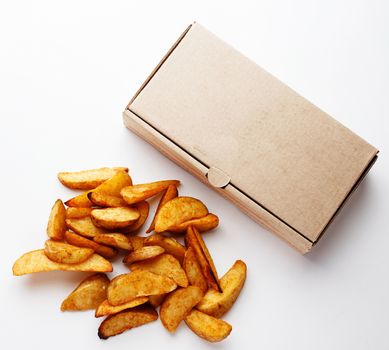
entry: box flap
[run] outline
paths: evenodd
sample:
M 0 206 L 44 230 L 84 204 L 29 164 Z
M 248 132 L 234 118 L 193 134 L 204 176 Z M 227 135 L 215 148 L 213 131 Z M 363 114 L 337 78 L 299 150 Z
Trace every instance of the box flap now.
M 211 170 L 211 179 L 223 188 L 226 181 L 309 240 L 315 242 L 376 154 L 376 149 L 288 87 L 195 22 L 184 35 L 127 108 Z

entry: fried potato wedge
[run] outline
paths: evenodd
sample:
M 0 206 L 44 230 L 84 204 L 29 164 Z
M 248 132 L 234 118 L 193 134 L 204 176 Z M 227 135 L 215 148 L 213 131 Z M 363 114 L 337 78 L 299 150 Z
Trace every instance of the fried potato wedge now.
M 209 286 L 215 290 L 220 292 L 221 290 L 218 277 L 214 263 L 212 258 L 201 236 L 198 232 L 193 226 L 189 226 L 185 238 L 185 242 L 187 246 L 192 248 L 196 256 L 198 262 L 202 270 L 203 274 L 207 281 Z
M 69 219 L 76 219 L 83 218 L 91 215 L 92 208 L 71 207 L 70 207 L 69 206 L 66 210 L 66 218 Z
M 65 202 L 66 205 L 70 207 L 90 207 L 94 204 L 89 200 L 88 195 L 91 192 L 99 192 L 104 193 L 109 196 L 120 197 L 120 192 L 122 188 L 132 185 L 132 180 L 128 173 L 123 171 L 117 171 L 112 177 L 101 184 L 91 191 L 85 192 Z
M 210 342 L 219 342 L 226 338 L 230 334 L 232 330 L 232 326 L 228 323 L 220 319 L 215 318 L 194 309 L 185 317 L 185 322 L 190 329 L 197 335 L 202 338 Z
M 198 286 L 205 294 L 208 288 L 208 284 L 202 272 L 202 270 L 198 262 L 195 254 L 192 247 L 190 247 L 186 250 L 183 262 L 183 268 L 187 276 L 190 285 Z
M 82 310 L 95 309 L 106 299 L 107 289 L 110 281 L 106 275 L 101 273 L 99 273 L 88 277 L 83 280 L 70 294 L 61 304 L 61 311 L 75 311 Z
M 137 262 L 130 265 L 131 271 L 146 270 L 152 272 L 156 274 L 165 276 L 171 278 L 179 286 L 184 287 L 188 287 L 188 279 L 184 271 L 179 262 L 176 258 L 171 255 L 167 254 L 162 254 L 158 256 L 151 259 L 149 259 Z
M 203 217 L 190 220 L 189 220 L 178 225 L 169 227 L 168 230 L 170 232 L 177 233 L 181 233 L 186 232 L 187 228 L 191 225 L 195 227 L 199 232 L 205 232 L 213 229 L 217 227 L 219 223 L 219 218 L 215 215 L 211 213 Z
M 177 180 L 165 180 L 163 181 L 159 181 L 150 183 L 134 185 L 135 186 L 128 186 L 122 189 L 121 194 L 124 200 L 129 204 L 134 204 L 138 202 L 143 201 L 167 189 L 168 185 L 173 185 L 177 186 L 181 183 Z
M 101 324 L 98 330 L 98 336 L 102 339 L 106 339 L 112 336 L 123 333 L 125 331 L 145 324 L 149 323 L 158 319 L 158 313 L 151 307 L 142 307 L 138 308 L 132 309 L 122 311 L 116 314 L 108 316 Z
M 107 233 L 107 231 L 101 228 L 95 226 L 93 222 L 92 221 L 91 217 L 83 217 L 85 218 L 73 219 L 66 219 L 66 223 L 68 228 L 69 228 L 75 232 L 85 237 L 93 238 L 97 235 Z
M 183 223 L 190 220 L 203 217 L 208 214 L 208 210 L 206 206 L 199 200 L 191 197 L 176 197 L 163 205 L 158 212 L 155 218 L 155 232 L 162 232 L 167 231 L 170 227 L 174 227 Z
M 107 259 L 111 259 L 115 257 L 117 254 L 117 250 L 113 249 L 113 248 L 102 245 L 99 244 L 89 239 L 72 232 L 68 231 L 66 231 L 65 236 L 66 241 L 71 244 L 78 247 L 90 248 L 92 249 L 97 253 Z
M 82 263 L 78 264 L 62 264 L 51 261 L 45 254 L 43 249 L 27 252 L 19 258 L 13 265 L 13 274 L 16 276 L 33 273 L 58 270 L 69 271 L 99 272 L 112 272 L 112 267 L 111 263 L 99 255 L 94 253 L 89 259 Z
M 104 207 L 123 207 L 127 205 L 127 204 L 122 198 L 122 197 L 117 196 L 113 196 L 100 191 L 92 191 L 87 194 L 88 198 L 94 205 Z
M 132 246 L 130 241 L 129 241 L 128 237 L 123 234 L 119 233 L 108 233 L 104 234 L 98 235 L 93 238 L 95 242 L 108 245 L 109 246 L 113 246 L 113 247 L 125 250 L 132 250 Z
M 183 246 L 177 241 L 173 238 L 164 236 L 156 233 L 148 237 L 144 240 L 144 245 L 147 246 L 153 245 L 157 245 L 163 248 L 164 248 L 165 252 L 173 256 L 182 264 L 186 250 L 184 246 Z
M 131 244 L 133 250 L 137 250 L 143 247 L 144 245 L 145 237 L 137 236 L 128 236 L 128 238 Z
M 177 286 L 175 282 L 170 278 L 152 273 L 148 271 L 136 271 L 129 273 L 120 275 L 114 278 L 109 285 L 107 297 L 109 304 L 116 306 L 125 303 L 138 297 L 168 293 L 174 290 Z
M 47 234 L 51 239 L 58 240 L 62 240 L 66 230 L 66 210 L 61 200 L 57 199 L 52 208 L 49 218 L 47 228 Z
M 113 306 L 109 304 L 108 300 L 104 300 L 97 308 L 95 313 L 95 317 L 100 317 L 118 313 L 119 312 L 128 309 L 136 307 L 145 303 L 149 301 L 149 297 L 138 297 L 126 303 L 121 304 L 117 306 Z
M 47 240 L 45 243 L 45 247 L 44 251 L 46 256 L 51 260 L 58 263 L 71 264 L 78 264 L 84 262 L 94 254 L 94 250 L 89 248 L 83 248 L 75 246 L 65 243 L 52 240 Z
M 93 222 L 96 226 L 111 230 L 123 228 L 129 225 L 139 218 L 139 212 L 136 208 L 124 207 L 118 207 L 116 208 L 94 209 L 91 213 L 91 218 Z
M 178 191 L 177 186 L 173 185 L 169 185 L 162 196 L 159 203 L 153 219 L 146 233 L 149 233 L 153 231 L 155 227 L 155 218 L 158 212 L 162 206 L 172 199 L 177 197 L 178 195 Z
M 137 203 L 133 206 L 139 211 L 140 216 L 139 217 L 134 223 L 127 227 L 122 230 L 121 232 L 126 233 L 131 233 L 136 231 L 140 229 L 143 225 L 147 219 L 149 212 L 149 203 L 146 201 L 142 201 Z
M 145 246 L 131 252 L 123 259 L 123 263 L 127 264 L 131 264 L 137 261 L 142 261 L 144 260 L 153 258 L 165 252 L 165 251 L 162 247 L 158 246 Z
M 151 295 L 147 298 L 149 298 L 149 303 L 155 308 L 159 307 L 163 302 L 167 294 L 160 294 L 158 295 Z
M 225 275 L 220 280 L 220 286 L 223 292 L 221 293 L 211 289 L 205 294 L 203 298 L 197 306 L 197 309 L 211 316 L 218 318 L 222 317 L 232 306 L 238 297 L 245 282 L 247 270 L 246 264 L 242 260 L 237 260 Z
M 89 190 L 93 189 L 101 184 L 105 181 L 109 179 L 117 173 L 117 171 L 121 171 L 128 172 L 128 168 L 123 167 L 105 168 L 102 168 L 87 170 L 72 172 L 62 172 L 58 173 L 58 178 L 61 183 L 67 187 L 73 189 L 85 190 Z
M 170 332 L 174 332 L 177 328 L 180 323 L 189 313 L 196 305 L 201 299 L 204 293 L 198 287 L 194 286 L 189 286 L 187 287 L 178 289 L 168 295 L 162 304 L 160 310 L 160 316 L 163 326 Z

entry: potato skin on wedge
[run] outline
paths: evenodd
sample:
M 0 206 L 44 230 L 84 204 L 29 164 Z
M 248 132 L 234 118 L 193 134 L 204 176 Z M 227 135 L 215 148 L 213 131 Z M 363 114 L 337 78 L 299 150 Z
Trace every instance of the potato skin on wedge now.
M 113 306 L 109 304 L 108 300 L 103 300 L 99 306 L 98 304 L 98 306 L 95 313 L 95 317 L 100 317 L 118 313 L 119 312 L 128 309 L 136 307 L 145 303 L 149 301 L 149 297 L 138 297 L 126 303 L 121 304 L 116 306 Z
M 194 309 L 185 317 L 185 322 L 190 329 L 197 335 L 202 338 L 210 342 L 219 342 L 226 338 L 230 334 L 232 330 L 232 326 L 228 323 L 220 319 L 215 318 Z
M 106 275 L 101 273 L 99 273 L 88 277 L 83 280 L 70 294 L 61 304 L 61 311 L 78 311 L 82 310 L 95 309 L 106 299 L 107 289 L 110 281 Z
M 158 313 L 151 307 L 146 307 L 142 306 L 134 309 L 130 309 L 122 311 L 116 314 L 108 316 L 101 324 L 98 330 L 98 334 L 99 338 L 104 339 L 120 334 L 127 330 L 149 323 L 158 319 Z
M 52 208 L 49 218 L 47 228 L 47 234 L 49 238 L 56 240 L 62 240 L 66 230 L 66 210 L 61 200 L 57 199 Z
M 45 254 L 43 249 L 27 252 L 19 258 L 13 265 L 13 274 L 16 276 L 33 273 L 40 272 L 60 270 L 65 271 L 73 271 L 96 272 L 112 272 L 113 268 L 110 262 L 97 254 L 94 254 L 88 259 L 82 263 L 78 264 L 62 264 L 51 261 Z

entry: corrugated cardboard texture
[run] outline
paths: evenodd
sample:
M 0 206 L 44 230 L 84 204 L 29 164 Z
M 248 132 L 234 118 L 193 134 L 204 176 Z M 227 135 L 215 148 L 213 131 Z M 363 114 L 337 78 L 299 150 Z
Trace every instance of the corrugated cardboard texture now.
M 208 179 L 227 197 L 235 202 L 247 212 L 252 211 L 255 218 L 275 231 L 296 247 L 301 239 L 306 243 L 296 248 L 303 252 L 316 241 L 376 155 L 376 149 L 305 99 L 199 25 L 194 23 L 183 35 L 153 73 L 128 106 L 129 113 L 125 115 L 131 125 L 138 122 L 138 133 L 145 137 L 146 130 L 160 135 L 161 148 L 171 157 L 183 154 L 206 182 L 206 172 L 211 168 Z M 274 228 L 276 222 L 292 232 L 280 234 L 280 228 Z

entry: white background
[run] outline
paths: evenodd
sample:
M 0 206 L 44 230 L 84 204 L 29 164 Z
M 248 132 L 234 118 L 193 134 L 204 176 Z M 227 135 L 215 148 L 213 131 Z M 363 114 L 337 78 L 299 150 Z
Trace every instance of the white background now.
M 386 1 L 241 1 L 234 3 L 223 1 L 35 1 L 0 1 L 0 125 L 1 202 L 0 304 L 1 316 L 0 339 L 2 348 L 79 349 L 121 349 L 125 348 L 148 349 L 248 349 L 388 349 L 389 303 L 388 161 L 389 75 L 389 8 Z M 227 202 L 124 128 L 120 114 L 136 90 L 178 36 L 195 19 L 380 149 L 382 156 L 313 252 L 302 257 L 275 236 L 260 227 Z M 49 210 L 56 198 L 68 199 L 73 194 L 56 181 L 56 172 L 113 165 L 128 166 L 136 183 L 177 177 L 183 181 L 181 194 L 199 197 L 221 218 L 220 228 L 205 237 L 221 276 L 238 257 L 248 264 L 248 279 L 240 298 L 225 319 L 233 325 L 233 333 L 223 343 L 212 345 L 198 338 L 183 325 L 171 336 L 158 321 L 105 341 L 97 339 L 99 321 L 93 317 L 93 312 L 60 313 L 59 304 L 81 279 L 80 274 L 60 272 L 13 277 L 11 271 L 12 263 L 24 252 L 42 247 Z M 118 259 L 114 273 L 126 271 Z

